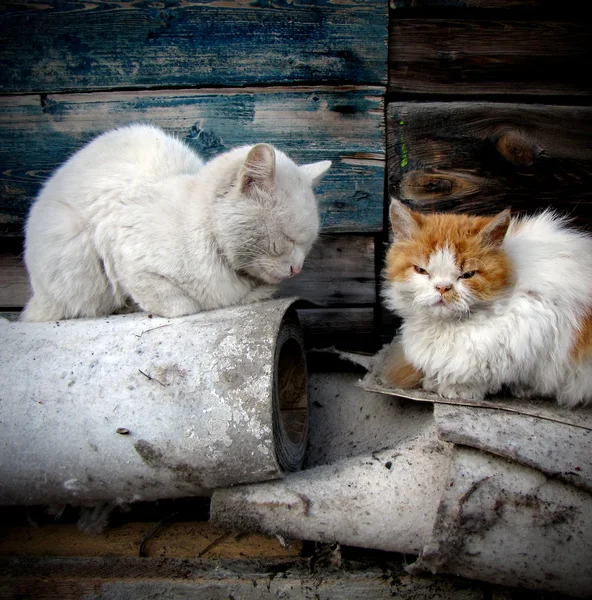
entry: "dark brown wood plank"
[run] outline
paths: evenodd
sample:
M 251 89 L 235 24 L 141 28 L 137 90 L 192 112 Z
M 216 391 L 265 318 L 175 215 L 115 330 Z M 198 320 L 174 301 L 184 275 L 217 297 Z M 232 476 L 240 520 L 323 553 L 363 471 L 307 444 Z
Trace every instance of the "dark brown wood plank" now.
M 313 249 L 306 261 L 302 273 L 284 283 L 281 290 L 281 296 L 297 296 L 326 305 L 372 305 L 375 301 L 374 240 L 373 236 L 323 236 Z M 20 251 L 0 251 L 0 308 L 18 308 L 24 306 L 30 294 L 27 274 Z
M 0 309 L 15 308 L 22 308 L 30 295 L 30 287 L 27 273 L 20 255 L 0 250 Z
M 589 20 L 583 19 L 571 22 L 524 20 L 520 21 L 457 19 L 395 19 L 390 21 L 389 52 L 389 93 L 464 95 L 469 94 L 556 96 L 589 96 L 592 91 L 592 81 L 588 74 L 591 60 L 591 38 L 592 30 Z
M 266 142 L 276 145 L 298 163 L 330 159 L 333 165 L 317 189 L 323 231 L 378 231 L 382 228 L 385 142 L 383 100 L 384 88 L 343 86 L 332 88 L 276 88 L 217 90 L 182 90 L 50 95 L 41 100 L 35 96 L 16 96 L 0 97 L 0 235 L 22 235 L 22 225 L 29 206 L 41 185 L 62 162 L 93 137 L 109 129 L 134 122 L 151 122 L 180 137 L 206 159 L 239 145 Z
M 302 273 L 296 277 L 285 281 L 281 286 L 281 296 L 300 296 L 308 300 L 328 305 L 374 304 L 375 300 L 374 238 L 370 236 L 327 236 L 321 237 L 307 258 Z
M 360 336 L 370 336 L 373 332 L 373 307 L 345 307 L 341 308 L 316 308 L 298 309 L 298 314 L 304 329 L 313 330 L 315 335 L 320 336 L 320 335 L 327 336 L 339 334 L 344 336 L 348 335 L 353 337 Z
M 388 149 L 388 193 L 398 196 L 420 210 L 444 210 L 463 211 L 479 214 L 491 214 L 509 206 L 516 211 L 530 212 L 551 206 L 576 218 L 578 223 L 592 229 L 592 107 L 578 107 L 490 103 L 391 103 L 387 109 Z
M 420 9 L 427 8 L 438 8 L 461 9 L 471 8 L 486 9 L 501 9 L 505 10 L 520 9 L 554 9 L 556 13 L 557 5 L 549 0 L 390 0 L 390 5 L 391 9 L 412 8 Z M 565 6 L 577 8 L 582 5 L 581 0 L 568 0 L 561 5 L 563 10 Z
M 388 7 L 386 0 L 283 1 L 279 0 L 216 0 L 149 2 L 142 0 L 98 0 L 91 2 L 64 0 L 10 0 L 0 3 L 0 92 L 48 92 L 126 88 L 227 86 L 331 83 L 386 84 L 386 50 Z
M 346 350 L 365 350 L 373 352 L 377 350 L 378 339 L 375 333 L 375 307 L 343 307 L 341 308 L 306 309 L 298 309 L 298 315 L 303 328 L 305 345 L 307 349 L 320 349 L 332 346 Z

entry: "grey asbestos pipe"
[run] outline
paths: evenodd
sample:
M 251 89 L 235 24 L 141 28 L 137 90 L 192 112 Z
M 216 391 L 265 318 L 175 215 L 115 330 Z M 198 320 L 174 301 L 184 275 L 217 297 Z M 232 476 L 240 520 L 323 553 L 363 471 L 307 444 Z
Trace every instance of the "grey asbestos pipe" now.
M 209 494 L 215 487 L 280 478 L 284 472 L 300 469 L 308 435 L 308 400 L 306 362 L 293 298 L 207 312 L 175 319 L 154 318 L 144 313 L 46 323 L 21 323 L 0 318 L 0 504 L 43 504 L 66 503 L 90 505 L 105 501 L 116 503 Z

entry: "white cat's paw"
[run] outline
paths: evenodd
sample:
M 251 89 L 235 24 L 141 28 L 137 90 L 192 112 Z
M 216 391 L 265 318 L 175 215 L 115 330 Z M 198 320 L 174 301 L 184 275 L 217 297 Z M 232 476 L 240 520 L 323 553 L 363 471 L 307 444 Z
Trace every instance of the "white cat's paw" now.
M 438 385 L 436 381 L 426 376 L 421 380 L 421 385 L 424 391 L 432 393 L 438 393 Z
M 260 301 L 266 300 L 272 298 L 278 289 L 278 285 L 262 284 L 252 289 L 245 297 L 243 302 L 244 304 L 253 303 Z
M 482 400 L 485 396 L 485 392 L 481 388 L 460 384 L 453 385 L 439 386 L 437 389 L 438 394 L 446 398 L 453 399 L 476 400 Z

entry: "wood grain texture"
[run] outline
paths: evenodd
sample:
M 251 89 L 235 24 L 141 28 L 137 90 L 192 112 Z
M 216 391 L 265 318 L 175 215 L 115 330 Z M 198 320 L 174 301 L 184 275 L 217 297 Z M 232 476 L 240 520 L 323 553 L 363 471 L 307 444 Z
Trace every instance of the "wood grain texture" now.
M 60 164 L 93 137 L 113 127 L 140 121 L 151 122 L 180 137 L 206 159 L 238 145 L 261 142 L 272 143 L 299 163 L 330 159 L 334 163 L 317 190 L 324 231 L 376 231 L 382 228 L 385 135 L 383 105 L 384 87 L 345 87 L 331 88 L 281 88 L 152 92 L 148 91 L 53 95 L 40 99 L 34 96 L 0 97 L 0 234 L 22 234 L 22 225 L 30 204 L 42 184 Z
M 98 0 L 91 2 L 60 0 L 13 0 L 0 3 L 0 92 L 48 92 L 124 88 L 257 85 L 261 84 L 334 83 L 380 84 L 387 82 L 385 72 L 388 6 L 386 0 L 169 0 L 163 3 L 143 0 Z
M 323 236 L 311 251 L 305 262 L 304 269 L 300 275 L 283 282 L 280 289 L 282 296 L 299 296 L 315 302 L 330 305 L 374 304 L 376 300 L 374 256 L 374 238 L 370 236 Z
M 91 535 L 82 533 L 76 525 L 59 524 L 13 527 L 5 526 L 0 528 L 0 556 L 43 556 L 82 557 L 101 556 L 138 557 L 142 545 L 146 557 L 187 558 L 203 557 L 208 558 L 239 558 L 256 557 L 260 558 L 300 556 L 301 542 L 295 542 L 288 548 L 283 548 L 276 537 L 256 534 L 239 535 L 235 532 L 215 527 L 205 522 L 171 522 L 155 527 L 156 523 L 144 522 L 135 522 L 107 528 L 103 533 Z
M 13 253 L 0 250 L 0 309 L 7 309 L 22 308 L 30 295 L 30 287 L 27 273 L 21 256 Z
M 592 91 L 592 81 L 588 75 L 591 56 L 591 26 L 589 20 L 583 19 L 571 22 L 525 20 L 521 21 L 454 19 L 392 19 L 390 23 L 389 50 L 389 92 L 420 94 L 473 94 L 555 96 L 589 96 Z
M 373 313 L 374 309 L 371 307 L 318 308 L 298 309 L 298 314 L 303 327 L 311 331 L 311 335 L 323 335 L 328 336 L 332 334 L 337 334 L 353 336 L 370 336 L 373 332 Z
M 371 305 L 375 303 L 374 242 L 373 236 L 345 236 L 323 236 L 313 249 L 307 259 L 301 274 L 285 282 L 281 288 L 281 297 L 298 296 L 327 306 L 344 305 Z M 20 252 L 0 251 L 0 308 L 18 308 L 24 306 L 30 295 L 30 289 L 25 266 Z
M 483 9 L 502 9 L 506 10 L 519 9 L 556 9 L 557 5 L 549 0 L 390 0 L 389 4 L 392 9 L 403 8 L 439 8 L 462 9 L 472 8 Z M 582 4 L 580 0 L 568 0 L 562 4 L 562 10 L 566 7 L 580 8 Z
M 502 588 L 451 577 L 411 577 L 404 572 L 404 558 L 399 555 L 389 555 L 363 561 L 343 559 L 326 550 L 327 556 L 277 558 L 257 561 L 141 558 L 113 557 L 98 558 L 20 557 L 0 559 L 0 600 L 153 600 L 226 600 L 233 598 L 244 600 L 311 600 L 315 598 L 326 600 L 390 600 L 394 598 L 421 600 L 481 600 L 485 597 L 504 598 L 511 596 Z M 553 600 L 551 596 L 539 595 L 540 600 Z
M 318 349 L 332 346 L 353 351 L 368 350 L 372 352 L 376 351 L 378 342 L 375 332 L 374 306 L 366 307 L 351 307 L 308 309 L 298 309 L 298 314 L 304 333 L 304 342 L 307 349 Z
M 483 103 L 393 103 L 388 105 L 388 185 L 390 194 L 398 196 L 419 210 L 448 210 L 478 214 L 492 214 L 507 207 L 520 212 L 533 212 L 551 206 L 576 218 L 576 222 L 592 230 L 592 108 L 584 107 Z

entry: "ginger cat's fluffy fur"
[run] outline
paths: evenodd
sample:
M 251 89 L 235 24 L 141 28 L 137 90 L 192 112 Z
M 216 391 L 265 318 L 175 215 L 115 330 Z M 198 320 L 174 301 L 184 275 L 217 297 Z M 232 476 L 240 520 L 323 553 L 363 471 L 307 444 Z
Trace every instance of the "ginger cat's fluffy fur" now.
M 22 316 L 23 320 L 38 321 L 103 315 L 124 310 L 130 305 L 162 316 L 173 317 L 235 304 L 253 302 L 271 296 L 281 280 L 298 273 L 319 232 L 319 216 L 313 188 L 330 166 L 329 160 L 297 167 L 285 154 L 267 144 L 239 147 L 204 163 L 188 146 L 154 126 L 138 124 L 110 131 L 93 140 L 62 165 L 44 186 L 31 210 L 27 223 L 25 259 L 34 293 Z
M 389 209 L 394 241 L 387 253 L 383 294 L 387 306 L 404 319 L 401 332 L 394 341 L 395 351 L 384 377 L 393 385 L 410 387 L 421 383 L 423 388 L 449 398 L 479 399 L 506 386 L 517 396 L 555 396 L 561 405 L 571 407 L 592 403 L 592 237 L 568 227 L 565 220 L 550 212 L 520 219 L 512 218 L 508 210 L 494 217 L 478 217 L 461 214 L 421 214 L 410 210 L 394 198 Z

